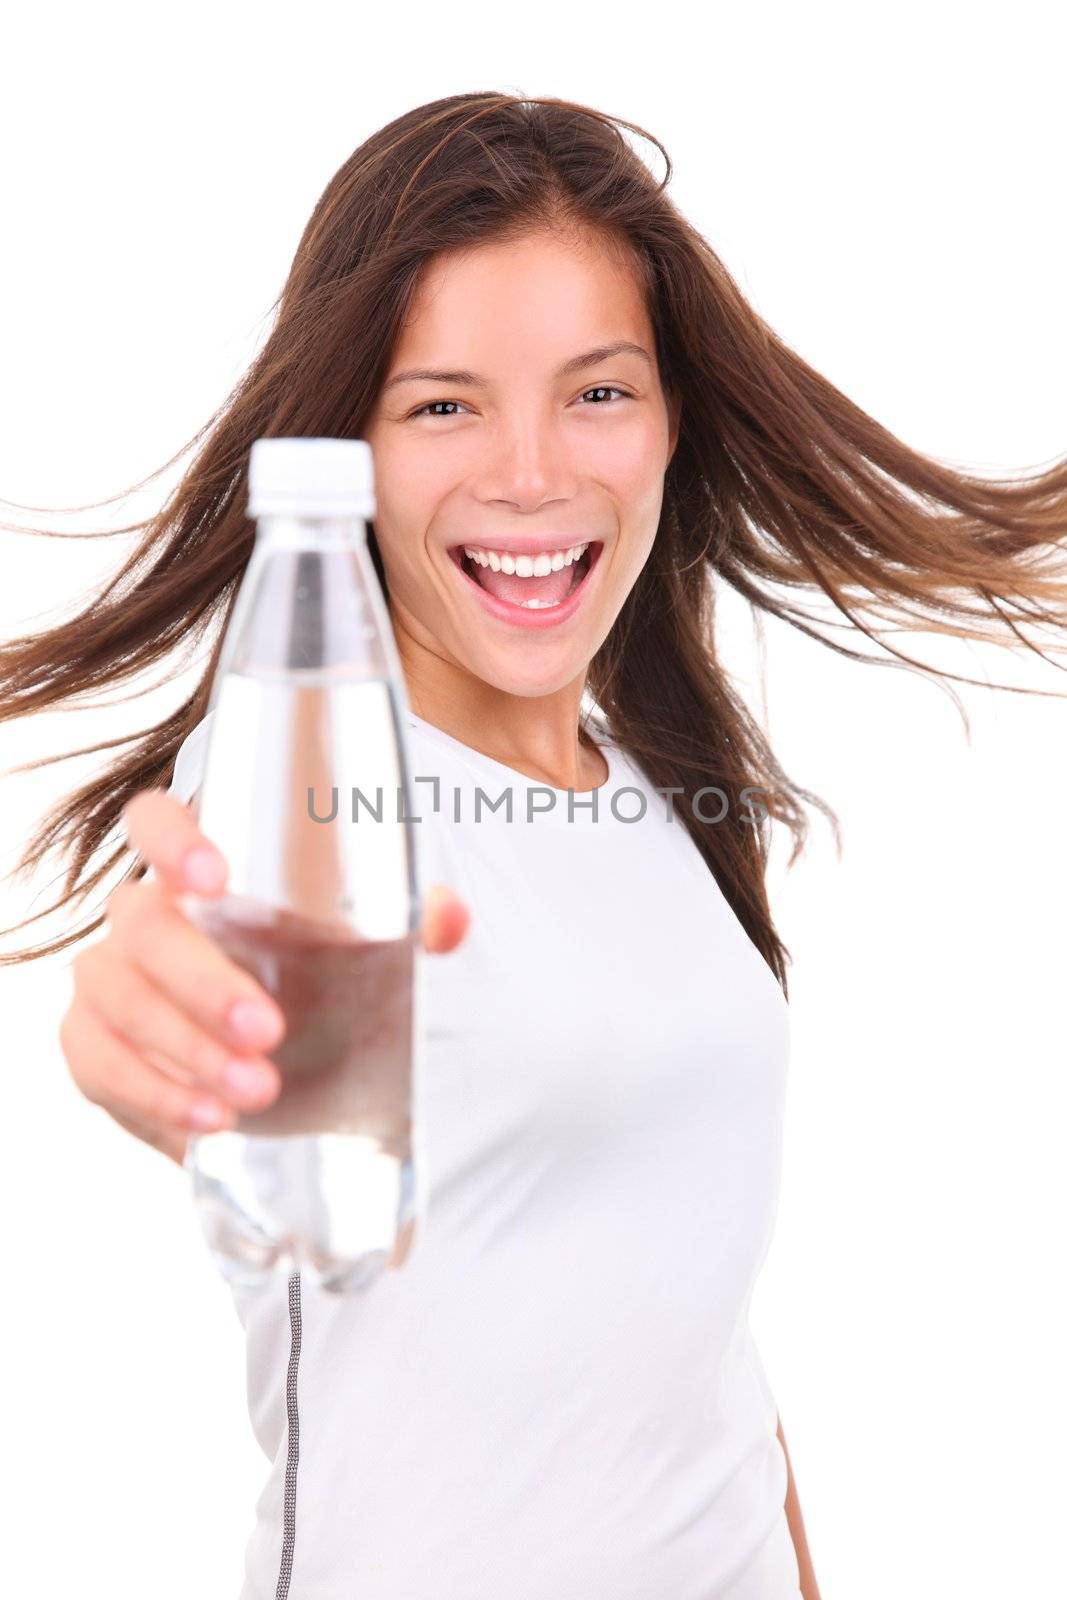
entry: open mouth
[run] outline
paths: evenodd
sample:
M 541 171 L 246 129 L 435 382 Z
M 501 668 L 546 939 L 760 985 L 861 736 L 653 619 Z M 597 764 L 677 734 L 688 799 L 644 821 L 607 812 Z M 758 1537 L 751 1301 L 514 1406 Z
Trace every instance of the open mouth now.
M 457 545 L 448 550 L 449 557 L 469 582 L 484 596 L 489 609 L 512 620 L 540 618 L 543 614 L 560 613 L 560 620 L 574 610 L 579 595 L 603 548 L 602 541 L 592 540 L 543 552 L 539 557 L 515 556 L 504 549 L 496 550 L 491 547 Z

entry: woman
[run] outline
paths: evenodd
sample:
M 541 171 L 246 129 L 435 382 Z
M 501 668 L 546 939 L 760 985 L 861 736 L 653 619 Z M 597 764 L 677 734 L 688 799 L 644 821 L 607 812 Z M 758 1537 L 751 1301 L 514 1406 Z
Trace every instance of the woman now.
M 248 1337 L 251 1418 L 272 1464 L 248 1554 L 244 1599 L 369 1597 L 785 1600 L 818 1595 L 780 1420 L 746 1323 L 749 1299 L 770 1238 L 777 1181 L 786 1051 L 786 957 L 765 898 L 768 814 L 804 839 L 807 793 L 787 778 L 716 659 L 715 578 L 853 659 L 875 660 L 815 631 L 796 591 L 822 591 L 865 634 L 875 619 L 1030 646 L 1026 624 L 1063 628 L 1065 467 L 1012 483 L 969 479 L 907 449 L 789 351 L 748 307 L 716 257 L 664 194 L 620 133 L 636 127 L 578 105 L 490 93 L 450 97 L 404 115 L 361 146 L 326 187 L 301 240 L 270 337 L 134 558 L 75 622 L 4 647 L 5 715 L 38 709 L 139 671 L 226 618 L 251 546 L 242 480 L 252 440 L 268 434 L 364 437 L 374 448 L 378 505 L 371 542 L 405 673 L 415 770 L 466 792 L 495 780 L 553 796 L 549 825 L 462 827 L 444 806 L 423 836 L 435 894 L 423 927 L 428 963 L 429 1226 L 405 1270 L 345 1302 L 316 1294 L 299 1279 L 236 1300 Z M 285 1026 L 276 1006 L 175 909 L 178 888 L 219 894 L 226 869 L 182 804 L 197 787 L 213 656 L 198 691 L 45 823 L 23 857 L 27 869 L 61 841 L 73 848 L 65 900 L 87 893 L 124 854 L 89 870 L 89 856 L 123 821 L 139 859 L 108 902 L 105 937 L 75 958 L 75 993 L 60 1035 L 76 1083 L 126 1127 L 181 1161 L 186 1129 L 220 1125 L 278 1092 L 269 1053 Z M 253 1082 L 245 1097 L 225 1069 L 234 1054 Z M 590 826 L 590 801 L 632 794 Z M 56 951 L 102 924 L 90 926 L 21 957 Z

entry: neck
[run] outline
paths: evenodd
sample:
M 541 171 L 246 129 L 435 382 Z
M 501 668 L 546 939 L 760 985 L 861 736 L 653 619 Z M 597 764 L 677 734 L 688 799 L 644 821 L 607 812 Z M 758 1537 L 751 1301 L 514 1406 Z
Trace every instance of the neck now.
M 409 651 L 400 650 L 408 701 L 413 713 L 473 749 L 554 788 L 586 790 L 606 782 L 607 766 L 604 756 L 579 738 L 579 718 L 586 674 L 547 694 L 524 695 L 509 693 L 436 656 L 413 660 Z

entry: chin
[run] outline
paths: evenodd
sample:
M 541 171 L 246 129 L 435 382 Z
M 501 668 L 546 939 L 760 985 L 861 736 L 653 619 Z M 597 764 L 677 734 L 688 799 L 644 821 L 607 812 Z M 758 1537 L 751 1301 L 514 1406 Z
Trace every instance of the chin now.
M 579 679 L 584 680 L 591 658 L 585 654 L 575 655 L 573 649 L 556 653 L 540 644 L 525 651 L 511 649 L 506 660 L 496 658 L 460 659 L 458 663 L 475 678 L 504 694 L 522 698 L 537 699 L 557 694 Z M 515 659 L 526 654 L 527 660 Z

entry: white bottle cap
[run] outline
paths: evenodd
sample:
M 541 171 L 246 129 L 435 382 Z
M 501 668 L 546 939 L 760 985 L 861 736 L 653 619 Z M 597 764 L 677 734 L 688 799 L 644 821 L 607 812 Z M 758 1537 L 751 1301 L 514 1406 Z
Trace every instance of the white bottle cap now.
M 367 441 L 353 439 L 289 437 L 256 439 L 250 450 L 248 514 L 252 519 L 272 515 L 373 518 L 376 509 L 372 451 Z

